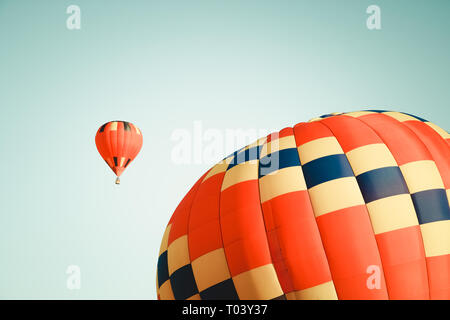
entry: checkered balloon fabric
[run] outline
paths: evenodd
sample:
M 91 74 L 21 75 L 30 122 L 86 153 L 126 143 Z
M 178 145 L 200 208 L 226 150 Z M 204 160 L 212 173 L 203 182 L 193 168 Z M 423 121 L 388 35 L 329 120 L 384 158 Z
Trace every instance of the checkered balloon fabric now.
M 372 110 L 356 112 L 328 114 L 269 135 L 234 153 L 217 164 L 199 179 L 178 206 L 166 228 L 160 249 L 157 270 L 157 291 L 158 299 L 359 299 L 450 299 L 450 134 L 434 124 L 416 116 L 398 112 Z

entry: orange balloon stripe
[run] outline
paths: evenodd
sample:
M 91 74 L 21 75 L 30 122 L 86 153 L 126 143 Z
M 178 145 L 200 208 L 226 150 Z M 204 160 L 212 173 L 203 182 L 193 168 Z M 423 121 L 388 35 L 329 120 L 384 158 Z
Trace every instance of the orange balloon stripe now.
M 450 150 L 445 140 L 432 129 L 424 123 L 420 121 L 406 121 L 402 123 L 411 129 L 427 147 L 438 169 L 444 185 L 445 189 L 450 189 L 450 164 L 448 160 L 450 157 Z M 430 286 L 430 299 L 450 299 L 450 254 L 446 254 L 446 255 L 427 257 L 428 275 Z M 442 276 L 446 274 L 448 276 Z
M 307 191 L 298 191 L 289 193 L 276 197 L 262 204 L 263 210 L 266 217 L 265 221 L 273 221 L 273 227 L 267 222 L 269 231 L 276 235 L 275 243 L 278 247 L 274 247 L 272 256 L 282 255 L 278 259 L 282 259 L 279 267 L 286 266 L 288 279 L 284 280 L 283 292 L 288 293 L 307 289 L 331 281 L 331 275 L 317 225 L 314 216 Z
M 367 210 L 364 205 L 358 205 L 361 201 L 356 201 L 348 207 L 341 209 L 338 200 L 335 208 L 319 209 L 317 200 L 312 202 L 312 206 L 317 218 L 317 222 L 330 268 L 332 277 L 339 299 L 384 299 L 388 298 L 382 267 L 381 259 Z M 294 127 L 295 138 L 300 146 L 299 153 L 301 158 L 310 156 L 308 151 L 302 151 L 302 145 L 323 138 L 334 138 L 333 133 L 320 121 L 308 123 L 302 123 Z M 367 268 L 372 265 L 378 266 L 381 271 L 380 288 L 376 290 L 369 289 L 366 282 L 368 277 Z M 313 187 L 321 188 L 332 181 L 339 184 L 335 187 L 331 184 L 331 191 L 314 191 L 316 197 L 326 198 L 332 196 L 324 192 L 338 192 L 339 185 L 343 180 L 338 177 Z M 302 166 L 305 173 L 306 165 L 310 166 L 316 161 L 328 157 L 324 155 L 305 164 L 305 160 L 302 160 Z M 357 184 L 356 180 L 352 181 L 350 177 L 345 179 L 352 185 Z M 312 188 L 307 187 L 311 198 Z M 303 138 L 305 137 L 313 137 L 317 139 Z M 362 195 L 353 195 L 358 198 Z
M 318 122 L 311 122 L 309 123 L 299 123 L 294 126 L 294 133 L 296 141 L 297 147 L 306 143 L 322 138 L 330 137 L 332 135 L 328 129 Z
M 103 150 L 103 152 L 101 152 L 102 157 L 105 158 L 110 158 L 112 162 L 112 153 L 110 141 L 109 136 L 109 127 L 112 123 L 107 123 L 103 128 L 103 132 L 98 132 L 96 137 L 96 141 L 98 138 L 98 141 L 97 146 L 101 146 Z
M 431 155 L 425 145 L 419 142 L 416 136 L 412 134 L 412 132 L 398 121 L 384 114 L 374 113 L 376 114 L 365 115 L 358 118 L 372 128 L 383 141 L 391 152 L 399 166 L 401 166 L 407 163 L 423 160 L 432 160 Z
M 426 263 L 424 249 L 420 227 L 417 225 L 379 234 L 376 237 L 382 260 L 383 266 L 389 297 L 392 300 L 401 300 L 412 299 L 429 300 L 429 289 Z
M 138 155 L 136 154 L 132 154 L 131 151 L 131 146 L 137 142 L 134 141 L 138 141 L 138 145 L 142 145 L 142 137 L 137 137 L 135 133 L 131 128 L 135 126 L 129 122 L 130 130 L 126 131 L 125 130 L 124 140 L 124 144 L 123 157 L 125 158 L 124 165 L 123 163 L 124 168 L 128 167 L 129 163 L 134 160 L 134 158 Z
M 189 191 L 177 207 L 169 223 L 171 224 L 171 228 L 168 240 L 168 246 L 175 240 L 184 235 L 187 235 L 188 231 L 188 225 L 190 210 L 196 194 L 199 187 L 202 179 L 199 179 Z
M 438 300 L 449 300 L 450 294 L 450 271 L 449 273 L 450 265 L 450 255 L 444 255 L 429 257 L 427 257 L 427 268 L 429 276 L 430 294 L 431 299 Z
M 412 130 L 416 134 L 426 147 L 430 153 L 437 166 L 443 181 L 446 189 L 450 189 L 450 149 L 448 145 L 444 139 L 431 128 L 424 123 L 419 121 L 406 121 L 402 123 Z
M 118 156 L 117 147 L 118 142 L 117 135 L 118 130 L 109 130 L 108 134 L 109 136 L 111 147 L 111 154 L 113 157 L 117 157 Z M 114 125 L 112 124 L 111 123 L 110 128 Z M 115 162 L 115 167 L 117 167 L 117 165 Z
M 344 153 L 346 153 L 357 148 L 373 144 L 378 144 L 383 142 L 372 129 L 359 120 L 348 116 L 342 115 L 333 117 L 326 118 L 320 121 L 325 126 L 331 131 L 338 141 Z M 351 132 L 347 129 L 351 127 Z
M 271 257 L 279 283 L 280 283 L 282 290 L 284 294 L 290 293 L 295 290 L 286 257 L 282 249 L 283 245 L 280 232 L 282 226 L 276 219 L 277 212 L 276 207 L 272 207 L 271 204 L 273 199 L 264 202 L 261 197 L 261 193 L 266 192 L 265 185 L 261 180 L 261 176 L 259 173 L 259 189 L 261 206 L 268 244 Z M 262 146 L 268 149 L 268 143 L 273 144 L 277 139 L 292 136 L 292 128 L 286 128 L 275 134 L 270 134 L 266 139 L 266 143 Z M 289 215 L 288 207 L 284 214 Z
M 123 156 L 124 135 L 124 127 L 123 122 L 118 122 L 117 126 L 116 135 L 117 144 L 116 145 L 117 147 L 116 154 L 119 159 Z
M 383 269 L 375 238 L 370 223 L 365 206 L 361 205 L 335 211 L 318 217 L 317 220 L 323 243 L 330 267 L 333 280 L 339 299 L 346 300 L 350 299 L 365 300 L 388 299 Z M 380 267 L 380 288 L 368 288 L 367 283 L 369 275 L 366 269 L 371 265 Z
M 370 115 L 360 117 L 360 119 L 372 127 L 383 140 L 390 150 L 395 159 L 402 159 L 403 165 L 412 163 L 423 160 L 435 160 L 431 153 L 431 149 L 439 160 L 439 152 L 445 152 L 445 149 L 439 148 L 439 140 L 444 141 L 434 132 L 429 132 L 433 138 L 421 136 L 420 130 L 422 122 L 418 121 L 410 121 L 400 122 L 390 117 L 382 114 Z M 428 284 L 429 282 L 429 297 L 434 300 L 438 296 L 442 296 L 442 292 L 450 292 L 450 276 L 446 282 L 436 281 L 442 277 L 441 273 L 444 268 L 448 274 L 450 271 L 450 265 L 448 265 L 446 259 L 439 260 L 434 257 L 426 257 Z M 425 234 L 421 233 L 423 241 L 428 241 L 435 235 Z M 419 220 L 420 218 L 420 209 L 414 204 Z M 445 178 L 445 167 L 443 172 L 439 178 Z M 430 258 L 434 261 L 430 269 Z M 445 160 L 440 167 L 445 166 Z M 445 265 L 438 266 L 440 262 Z M 408 247 L 413 245 L 411 242 Z M 426 212 L 427 215 L 432 212 Z M 406 179 L 407 184 L 409 179 Z
M 285 183 L 290 186 L 283 194 L 272 197 L 268 200 L 261 199 L 265 225 L 272 259 L 276 272 L 284 293 L 291 299 L 306 297 L 299 292 L 332 281 L 328 264 L 307 191 L 303 189 L 304 179 L 302 175 L 290 177 L 286 176 L 287 170 L 297 169 L 301 174 L 301 165 L 291 167 L 281 168 L 268 177 L 260 177 L 260 194 L 270 193 L 273 189 L 270 183 Z M 283 150 L 294 148 L 298 164 L 299 162 L 293 128 L 285 128 L 277 135 L 271 135 L 267 136 L 267 142 L 271 142 L 271 149 L 277 144 L 275 140 L 292 136 L 292 142 L 278 142 L 278 149 L 282 148 Z M 279 154 L 279 166 L 285 160 L 282 155 L 284 151 Z M 267 150 L 277 154 L 278 150 Z M 272 179 L 269 183 L 265 182 L 267 178 Z M 267 143 L 263 146 L 268 149 L 269 145 Z
M 200 185 L 194 202 L 192 206 L 189 223 L 189 248 L 191 260 L 194 260 L 212 251 L 223 247 L 223 242 L 221 233 L 219 212 L 220 202 L 220 190 L 225 172 L 210 177 Z
M 157 271 L 158 277 L 161 271 L 167 275 L 164 282 L 158 283 L 159 287 L 159 292 L 160 298 L 164 300 L 179 299 L 187 299 L 197 295 L 197 289 L 192 271 L 187 244 L 188 223 L 189 219 L 190 209 L 201 180 L 201 178 L 189 191 L 177 207 L 173 215 L 168 224 L 167 230 L 169 230 L 167 237 L 167 244 L 160 256 L 163 262 L 158 262 L 158 268 L 165 268 Z M 183 285 L 188 287 L 183 289 Z
M 222 172 L 205 177 L 202 182 L 198 190 L 192 206 L 190 215 L 188 236 L 189 246 L 189 251 L 194 277 L 198 287 L 199 295 L 200 299 L 238 299 L 236 289 L 230 273 L 225 253 L 220 222 L 220 192 L 225 172 Z
M 248 181 L 242 182 L 230 187 L 222 192 L 220 203 L 220 220 L 225 251 L 231 275 L 234 276 L 246 271 L 271 263 L 271 259 L 265 231 L 259 199 L 258 180 L 254 179 Z
M 378 249 L 380 255 L 389 296 L 390 299 L 428 299 L 429 295 L 424 249 L 420 229 L 417 221 L 414 227 L 399 228 L 391 231 L 376 234 Z M 331 130 L 346 154 L 347 153 L 361 147 L 383 144 L 383 140 L 368 126 L 363 122 L 355 118 L 343 115 L 335 117 L 327 118 L 321 121 L 324 124 Z M 350 165 L 356 170 L 359 163 L 352 163 L 350 160 Z M 399 215 L 401 212 L 392 212 L 391 215 Z M 413 201 L 409 200 L 411 208 Z M 388 184 L 384 188 L 389 188 Z M 351 127 L 352 131 L 347 130 Z M 370 208 L 369 215 L 371 215 Z M 379 214 L 375 212 L 372 214 Z
M 136 128 L 133 124 L 129 123 L 130 127 L 130 131 L 128 131 L 130 135 L 131 138 L 132 136 L 131 142 L 128 147 L 127 152 L 128 156 L 131 160 L 132 161 L 137 155 L 140 149 L 140 141 L 142 141 L 142 135 L 137 134 L 136 129 Z

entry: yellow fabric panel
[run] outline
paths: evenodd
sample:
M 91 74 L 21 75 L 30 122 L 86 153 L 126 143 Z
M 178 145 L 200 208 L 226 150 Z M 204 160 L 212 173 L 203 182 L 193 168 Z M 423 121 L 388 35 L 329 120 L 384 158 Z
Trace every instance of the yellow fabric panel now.
M 370 114 L 374 114 L 376 112 L 366 111 L 358 111 L 354 112 L 344 113 L 344 115 L 349 116 L 356 118 Z
M 243 149 L 237 153 L 235 158 L 234 159 L 235 161 L 239 161 L 241 159 L 245 159 L 245 161 L 249 161 L 248 157 L 252 158 L 257 157 L 255 158 L 259 159 L 259 155 L 261 151 L 261 148 L 258 148 L 254 147 L 250 148 L 246 147 L 247 148 Z M 247 150 L 250 149 L 252 150 Z
M 169 275 L 170 275 L 177 270 L 182 267 L 190 263 L 188 247 L 188 241 L 187 234 L 178 238 L 171 243 L 168 248 L 168 265 Z
M 230 164 L 225 161 L 220 161 L 222 162 L 217 163 L 207 174 L 204 178 L 202 182 L 206 181 L 206 180 L 215 175 L 226 171 L 229 165 Z
M 438 133 L 443 139 L 450 139 L 450 134 L 446 132 L 446 131 L 435 124 L 430 122 L 425 122 L 425 123 Z
M 325 137 L 314 140 L 310 141 L 298 147 L 298 150 L 300 158 L 301 164 L 304 165 L 309 162 L 322 157 L 337 154 L 343 154 L 343 151 L 336 138 L 334 137 Z
M 421 230 L 424 244 L 426 257 L 440 256 L 450 254 L 450 220 L 441 220 L 443 221 L 438 221 L 424 224 L 420 225 Z
M 115 131 L 117 130 L 118 122 L 112 122 L 110 126 L 110 131 Z
M 166 228 L 164 233 L 163 236 L 162 241 L 160 247 L 159 255 L 160 255 L 165 251 L 167 250 L 168 244 L 168 239 L 171 227 L 171 224 L 169 224 Z
M 332 281 L 330 281 L 313 287 L 297 291 L 295 291 L 296 299 L 299 300 L 336 300 L 338 299 L 334 284 Z
M 187 300 L 201 300 L 201 298 L 199 294 L 198 293 L 186 299 Z
M 275 270 L 272 264 L 267 264 L 242 273 L 233 277 L 233 281 L 240 300 L 267 300 L 275 298 L 283 294 L 283 292 L 277 278 Z
M 308 189 L 311 201 L 314 211 L 316 217 L 328 213 L 341 209 L 358 205 L 364 205 L 365 203 L 355 177 L 346 177 L 325 182 L 321 184 L 317 185 L 310 189 Z
M 231 278 L 228 268 L 225 253 L 223 247 L 218 249 L 210 252 L 195 259 L 191 264 L 198 289 L 202 291 L 210 287 L 227 279 Z
M 300 166 L 294 166 L 285 168 L 275 171 L 270 174 L 263 177 L 259 179 L 260 189 L 261 203 L 267 201 L 280 195 L 295 191 L 299 191 L 307 189 L 304 177 L 303 176 L 303 172 Z
M 373 229 L 375 234 L 377 234 L 412 226 L 419 224 L 412 200 L 410 194 L 402 194 L 388 197 L 373 201 L 367 204 L 367 209 L 368 209 Z
M 295 291 L 291 291 L 293 292 L 285 293 L 286 299 L 287 300 L 297 300 Z
M 266 137 L 263 137 L 248 145 L 239 152 L 243 152 L 244 151 L 255 147 L 264 144 L 267 139 Z
M 359 147 L 352 150 L 346 153 L 348 159 L 354 172 L 355 176 L 357 176 L 363 173 L 376 169 L 392 166 L 398 166 L 394 158 L 389 150 L 386 145 L 381 143 L 379 144 L 372 144 Z
M 222 191 L 238 183 L 245 181 L 258 179 L 258 160 L 252 160 L 237 165 L 227 171 L 225 175 L 224 180 L 222 184 Z
M 275 152 L 278 151 L 290 148 L 296 148 L 296 143 L 295 138 L 293 135 L 289 135 L 291 136 L 288 136 L 273 140 L 263 145 L 261 150 L 261 154 L 260 156 L 261 158 L 267 155 Z
M 383 114 L 387 115 L 401 122 L 408 121 L 419 121 L 419 120 L 413 117 L 402 113 L 396 112 L 383 112 Z
M 155 281 L 156 287 L 156 291 L 157 297 L 160 293 L 159 291 L 158 276 L 158 268 L 156 271 L 156 277 Z
M 410 193 L 412 194 L 417 192 L 434 189 L 444 189 L 444 185 L 441 177 L 436 165 L 434 161 L 430 160 L 424 160 L 420 161 L 416 161 L 405 164 L 400 167 L 402 173 L 404 177 Z
M 161 286 L 159 290 L 160 298 L 162 300 L 175 300 L 170 280 L 166 281 L 161 285 Z

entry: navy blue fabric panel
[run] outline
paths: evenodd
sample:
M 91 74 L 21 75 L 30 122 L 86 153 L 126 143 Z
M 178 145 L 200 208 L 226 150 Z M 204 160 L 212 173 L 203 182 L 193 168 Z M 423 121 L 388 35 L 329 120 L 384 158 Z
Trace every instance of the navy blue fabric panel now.
M 228 170 L 239 164 L 252 160 L 256 160 L 260 158 L 259 157 L 261 146 L 257 146 L 245 150 L 239 153 L 237 151 L 234 155 L 233 161 L 230 163 L 227 169 Z
M 190 264 L 188 264 L 175 271 L 170 277 L 171 284 L 175 299 L 178 300 L 185 300 L 193 295 L 198 293 L 198 291 L 193 273 L 192 268 Z
M 298 152 L 296 148 L 289 148 L 278 151 L 274 152 L 260 159 L 259 172 L 259 176 L 260 178 L 273 172 L 277 170 L 289 167 L 296 166 L 300 166 L 300 162 Z
M 408 113 L 403 113 L 410 116 L 414 118 L 423 122 L 428 122 L 428 120 L 422 118 Z
M 238 300 L 239 298 L 237 293 L 232 279 L 228 279 L 221 282 L 204 290 L 204 291 L 200 292 L 200 296 L 202 300 Z
M 305 164 L 302 167 L 305 179 L 308 189 L 309 189 L 321 183 L 340 178 L 354 176 L 353 171 L 345 155 L 343 154 L 339 154 L 335 155 L 332 155 L 319 158 Z
M 108 123 L 104 123 L 106 124 L 103 124 L 100 128 L 99 132 L 104 132 L 104 130 L 106 126 Z
M 282 295 L 281 295 L 275 298 L 271 299 L 272 300 L 287 300 L 286 295 L 284 294 Z
M 391 112 L 387 110 L 363 110 L 365 111 L 374 112 L 380 113 L 387 112 Z
M 158 286 L 160 287 L 163 283 L 169 279 L 168 263 L 167 256 L 167 250 L 166 250 L 159 256 L 158 261 L 157 267 L 158 273 Z
M 245 148 L 245 147 L 241 148 L 239 150 L 235 151 L 224 158 L 221 160 L 224 160 L 230 157 L 234 157 L 231 159 L 235 159 L 234 158 L 239 152 Z
M 227 166 L 227 170 L 230 169 L 231 164 L 233 166 L 234 166 L 236 161 L 237 161 L 236 157 L 238 153 L 238 151 L 236 151 L 234 152 L 222 160 L 228 159 L 227 158 L 231 157 L 230 163 L 228 167 Z
M 356 177 L 361 191 L 365 201 L 367 203 L 383 198 L 395 195 L 409 193 L 409 191 L 399 168 L 395 166 L 391 167 L 386 167 L 368 171 Z
M 413 202 L 418 218 L 420 224 L 444 220 L 450 220 L 450 210 L 447 198 L 446 191 L 443 189 L 434 189 L 418 192 L 411 195 Z
M 127 131 L 131 131 L 131 127 L 128 122 L 124 121 L 122 121 L 124 126 L 124 130 Z

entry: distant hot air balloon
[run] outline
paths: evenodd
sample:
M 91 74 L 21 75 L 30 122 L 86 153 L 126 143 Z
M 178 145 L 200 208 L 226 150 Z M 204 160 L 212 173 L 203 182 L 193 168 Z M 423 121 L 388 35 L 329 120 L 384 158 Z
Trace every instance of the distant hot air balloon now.
M 329 114 L 282 130 L 259 140 L 225 158 L 202 176 L 179 204 L 168 224 L 162 239 L 157 268 L 157 294 L 159 299 L 450 299 L 450 135 L 444 130 L 421 118 L 399 112 L 379 111 L 363 111 L 341 114 Z
M 129 122 L 123 121 L 112 121 L 104 124 L 98 130 L 95 139 L 96 146 L 101 156 L 116 175 L 116 184 L 120 184 L 120 176 L 123 172 L 139 153 L 143 143 L 143 137 L 141 132 L 138 127 Z

